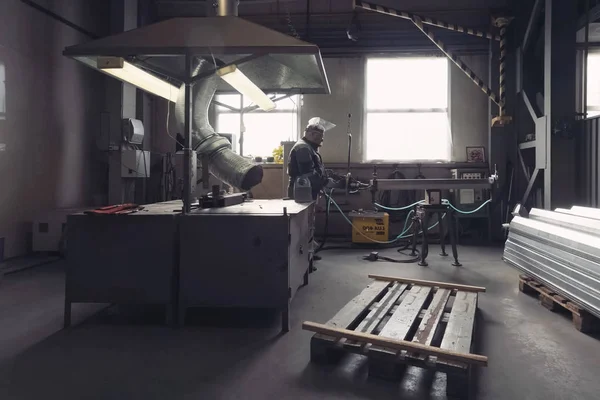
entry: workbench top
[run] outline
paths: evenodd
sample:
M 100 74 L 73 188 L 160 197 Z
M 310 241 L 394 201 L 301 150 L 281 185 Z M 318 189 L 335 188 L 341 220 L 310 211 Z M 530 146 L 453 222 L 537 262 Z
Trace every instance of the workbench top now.
M 162 216 L 173 216 L 180 215 L 182 210 L 183 204 L 181 200 L 174 200 L 172 201 L 164 202 L 142 205 L 143 209 L 134 213 L 130 214 L 118 215 L 108 215 L 112 218 L 117 217 L 125 217 L 148 216 L 150 215 L 155 216 L 159 215 Z M 72 216 L 84 216 L 92 218 L 106 217 L 104 216 L 91 215 L 83 214 L 85 213 L 82 211 L 71 213 Z
M 216 208 L 210 208 L 193 210 L 189 215 L 191 216 L 208 215 L 272 215 L 272 216 L 284 214 L 284 207 L 289 215 L 297 214 L 312 206 L 313 202 L 307 203 L 297 203 L 293 200 L 273 199 L 265 200 L 251 199 L 239 204 L 226 207 Z
M 297 203 L 292 200 L 275 199 L 265 200 L 251 199 L 240 204 L 224 207 L 217 208 L 195 209 L 189 214 L 190 216 L 209 215 L 282 215 L 286 207 L 288 215 L 294 215 L 299 213 L 310 207 L 314 203 Z M 120 217 L 161 216 L 180 216 L 183 205 L 182 200 L 175 200 L 173 201 L 163 202 L 143 205 L 143 209 L 132 214 L 118 215 L 110 215 L 111 218 Z M 78 212 L 71 215 L 80 216 L 86 216 L 92 218 L 99 218 L 100 216 L 87 215 L 82 212 Z

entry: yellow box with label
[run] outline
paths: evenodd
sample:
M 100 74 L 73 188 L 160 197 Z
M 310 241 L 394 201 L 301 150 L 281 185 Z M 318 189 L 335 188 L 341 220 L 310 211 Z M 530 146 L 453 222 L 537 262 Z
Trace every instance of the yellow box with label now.
M 352 243 L 368 243 L 373 244 L 373 241 L 383 242 L 388 241 L 389 229 L 389 213 L 370 211 L 354 211 L 348 214 L 354 226 L 352 233 Z

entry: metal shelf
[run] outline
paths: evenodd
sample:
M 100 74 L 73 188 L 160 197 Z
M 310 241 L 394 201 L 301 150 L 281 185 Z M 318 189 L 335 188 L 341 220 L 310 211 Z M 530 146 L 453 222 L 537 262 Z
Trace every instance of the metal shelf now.
M 523 150 L 524 149 L 536 148 L 536 140 L 533 140 L 531 141 L 524 142 L 519 144 L 519 149 Z

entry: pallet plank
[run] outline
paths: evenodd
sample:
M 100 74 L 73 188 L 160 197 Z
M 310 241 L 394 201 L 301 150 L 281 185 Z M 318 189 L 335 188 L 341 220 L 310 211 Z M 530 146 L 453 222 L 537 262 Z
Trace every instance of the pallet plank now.
M 383 337 L 387 337 L 398 340 L 405 340 L 407 334 L 413 325 L 429 295 L 430 295 L 432 288 L 423 286 L 413 286 L 404 299 L 398 308 L 391 317 L 389 321 L 381 331 L 379 335 Z
M 394 277 L 378 275 L 370 274 L 369 277 L 378 281 L 399 282 L 407 283 L 411 283 L 415 285 L 435 287 L 451 289 L 454 289 L 471 292 L 485 292 L 487 288 L 482 287 L 441 282 L 422 280 L 398 277 Z
M 440 347 L 449 350 L 460 353 L 469 353 L 471 348 L 476 308 L 477 308 L 477 293 L 459 291 L 456 296 L 451 312 L 447 327 Z
M 334 327 L 346 329 L 346 328 L 354 323 L 359 315 L 367 308 L 374 303 L 376 299 L 390 284 L 389 282 L 375 281 L 370 284 L 357 296 L 348 303 L 331 319 L 325 324 Z
M 413 340 L 415 342 L 430 346 L 437 328 L 444 313 L 444 309 L 452 291 L 448 289 L 439 289 L 435 295 L 429 307 L 426 311 L 421 323 Z
M 372 310 L 369 314 L 358 326 L 355 330 L 361 332 L 371 333 L 377 326 L 381 320 L 391 309 L 396 301 L 406 289 L 409 285 L 405 284 L 395 283 L 389 290 L 388 292 Z
M 326 325 L 308 321 L 304 321 L 301 329 L 339 338 L 345 338 L 361 342 L 368 343 L 390 349 L 399 350 L 415 351 L 430 356 L 437 356 L 444 359 L 461 362 L 474 365 L 487 366 L 489 359 L 485 356 L 467 353 L 459 353 L 455 351 L 420 344 L 407 341 L 388 338 L 370 334 L 343 329 L 330 327 Z

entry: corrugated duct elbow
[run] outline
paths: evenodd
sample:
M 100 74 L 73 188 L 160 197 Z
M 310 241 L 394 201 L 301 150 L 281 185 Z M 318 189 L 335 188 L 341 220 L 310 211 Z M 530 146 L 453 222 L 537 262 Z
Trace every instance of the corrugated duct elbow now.
M 192 149 L 197 151 L 198 155 L 208 155 L 210 173 L 220 180 L 230 185 L 243 190 L 248 190 L 262 182 L 263 170 L 261 166 L 252 163 L 231 150 L 231 145 L 227 139 L 217 134 L 209 122 L 208 113 L 210 104 L 214 96 L 220 78 L 215 73 L 197 82 L 192 88 Z M 183 84 L 180 89 L 178 98 L 175 108 L 176 119 L 183 132 L 185 113 L 185 89 Z M 195 70 L 194 75 L 213 68 L 213 64 L 208 63 L 204 60 L 200 60 Z

